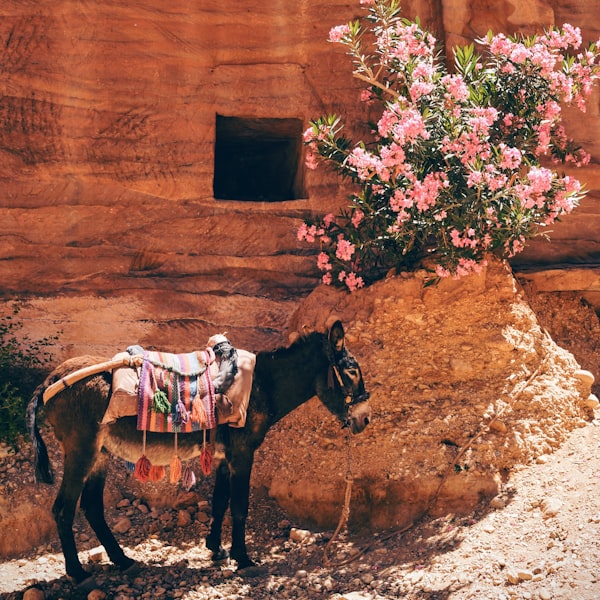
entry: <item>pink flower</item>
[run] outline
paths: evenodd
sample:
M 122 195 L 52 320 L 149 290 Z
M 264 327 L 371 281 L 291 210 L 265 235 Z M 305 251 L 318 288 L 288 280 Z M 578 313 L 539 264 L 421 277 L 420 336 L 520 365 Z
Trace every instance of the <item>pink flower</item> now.
M 369 180 L 376 174 L 384 181 L 388 181 L 390 176 L 389 171 L 383 164 L 380 158 L 361 147 L 355 147 L 348 157 L 347 161 L 348 165 L 354 167 L 359 178 L 364 181 Z
M 363 89 L 360 93 L 360 100 L 363 102 L 369 103 L 372 101 L 374 97 L 372 91 L 367 89 Z
M 442 82 L 446 87 L 447 91 L 447 95 L 460 102 L 468 99 L 469 95 L 468 87 L 460 75 L 447 75 L 442 78 Z
M 542 194 L 550 190 L 552 186 L 553 174 L 551 170 L 541 167 L 532 167 L 528 173 L 527 176 L 534 194 Z
M 396 103 L 383 113 L 378 125 L 378 131 L 382 138 L 392 137 L 395 142 L 401 146 L 409 142 L 416 141 L 418 138 L 429 139 L 430 135 L 426 128 L 421 114 L 418 110 L 411 108 L 404 109 Z
M 350 272 L 345 278 L 345 283 L 351 292 L 357 289 L 364 287 L 364 281 L 362 277 L 358 276 L 353 272 Z
M 405 208 L 410 208 L 413 206 L 414 202 L 412 198 L 408 198 L 404 190 L 398 187 L 390 199 L 390 207 L 394 212 L 398 212 Z
M 509 257 L 512 257 L 524 250 L 525 244 L 524 244 L 525 240 L 521 235 L 520 237 L 511 241 L 510 240 L 505 243 L 505 249 Z
M 565 176 L 563 179 L 564 184 L 566 193 L 571 194 L 579 193 L 582 187 L 580 181 L 573 177 L 569 176 Z
M 327 213 L 323 218 L 323 223 L 327 229 L 328 228 L 330 227 L 332 223 L 335 223 L 335 216 L 331 213 Z
M 417 81 L 412 83 L 409 89 L 410 96 L 413 102 L 417 100 L 423 96 L 431 93 L 435 89 L 435 85 L 432 83 L 421 81 Z
M 518 169 L 521 163 L 522 159 L 522 155 L 519 149 L 512 147 L 508 146 L 502 142 L 498 147 L 501 152 L 502 159 L 500 165 L 500 169 L 513 170 Z
M 317 154 L 316 156 L 314 152 L 308 150 L 305 155 L 305 166 L 309 169 L 314 170 L 318 167 Z
M 312 142 L 315 138 L 315 133 L 313 127 L 308 127 L 303 133 L 303 138 L 304 142 L 308 143 Z
M 364 212 L 360 209 L 355 209 L 351 221 L 354 227 L 357 228 L 364 218 Z
M 344 37 L 350 34 L 350 29 L 348 23 L 343 25 L 335 26 L 330 30 L 329 35 L 329 41 L 335 43 L 342 42 Z
M 317 265 L 320 271 L 329 271 L 333 268 L 330 262 L 329 257 L 326 253 L 320 252 L 317 258 Z
M 473 188 L 471 187 L 476 187 L 483 182 L 483 174 L 479 171 L 471 171 L 467 179 L 467 183 L 468 187 Z
M 405 163 L 406 155 L 402 147 L 393 142 L 389 145 L 383 145 L 380 150 L 380 153 L 382 164 L 389 169 L 394 172 L 396 177 L 401 174 L 406 173 L 410 170 L 410 166 Z
M 446 180 L 445 174 L 441 173 L 431 173 L 427 175 L 423 181 L 416 180 L 413 184 L 413 188 L 409 193 L 415 203 L 420 211 L 424 211 L 433 206 L 436 202 L 440 189 L 444 184 Z
M 321 279 L 322 283 L 326 285 L 331 285 L 332 281 L 332 277 L 331 272 L 328 272 L 324 274 Z
M 495 55 L 508 55 L 512 44 L 506 37 L 504 34 L 500 33 L 493 37 L 490 43 L 490 52 Z
M 441 278 L 447 278 L 451 276 L 451 274 L 449 270 L 438 264 L 435 269 L 436 275 Z
M 350 261 L 355 251 L 355 245 L 348 241 L 340 237 L 337 243 L 336 253 L 336 257 L 342 260 L 346 261 Z
M 314 242 L 317 236 L 321 236 L 324 234 L 324 230 L 321 228 L 317 228 L 316 225 L 310 225 L 310 226 L 305 223 L 303 223 L 299 228 L 297 232 L 297 239 L 301 241 L 305 240 L 310 243 Z

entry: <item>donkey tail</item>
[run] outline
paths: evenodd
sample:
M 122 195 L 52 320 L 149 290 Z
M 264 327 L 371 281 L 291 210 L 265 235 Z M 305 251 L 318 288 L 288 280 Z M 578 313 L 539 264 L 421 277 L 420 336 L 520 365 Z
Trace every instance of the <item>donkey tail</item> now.
M 54 474 L 50 463 L 46 445 L 40 434 L 37 422 L 37 411 L 43 399 L 43 395 L 45 387 L 45 382 L 37 388 L 28 404 L 26 412 L 26 427 L 33 444 L 34 453 L 35 475 L 35 481 L 50 484 L 54 482 Z

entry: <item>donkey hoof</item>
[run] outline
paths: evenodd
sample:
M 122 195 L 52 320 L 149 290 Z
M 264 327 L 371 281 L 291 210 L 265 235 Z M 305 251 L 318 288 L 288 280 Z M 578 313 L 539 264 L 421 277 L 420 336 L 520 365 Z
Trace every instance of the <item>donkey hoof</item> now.
M 125 576 L 130 577 L 134 577 L 138 575 L 142 567 L 138 561 L 130 560 L 129 564 L 121 566 L 121 571 Z
M 97 587 L 97 584 L 94 576 L 84 571 L 85 575 L 77 579 L 76 580 L 76 589 L 80 592 L 87 594 Z
M 212 561 L 215 563 L 222 563 L 228 561 L 230 557 L 229 553 L 226 549 L 222 548 L 212 554 Z

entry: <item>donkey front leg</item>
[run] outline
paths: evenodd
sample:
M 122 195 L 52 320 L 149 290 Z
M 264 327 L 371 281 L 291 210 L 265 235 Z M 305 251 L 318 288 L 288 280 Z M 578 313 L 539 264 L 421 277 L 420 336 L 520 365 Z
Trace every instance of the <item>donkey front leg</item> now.
M 230 553 L 232 558 L 236 561 L 239 569 L 243 569 L 256 565 L 248 556 L 246 544 L 246 523 L 249 505 L 250 481 L 254 451 L 232 458 L 230 475 L 231 485 L 231 497 L 230 504 L 232 520 L 232 544 Z
M 222 561 L 228 558 L 230 554 L 222 547 L 222 526 L 225 514 L 229 505 L 230 497 L 230 479 L 229 466 L 226 460 L 222 458 L 216 470 L 215 483 L 212 499 L 212 520 L 210 532 L 206 539 L 206 545 L 208 549 L 212 551 L 212 560 L 216 562 Z

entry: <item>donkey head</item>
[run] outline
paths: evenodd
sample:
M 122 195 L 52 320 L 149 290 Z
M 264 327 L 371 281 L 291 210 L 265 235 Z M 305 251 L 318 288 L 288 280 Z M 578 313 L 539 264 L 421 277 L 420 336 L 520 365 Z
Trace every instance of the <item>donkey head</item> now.
M 343 326 L 339 320 L 335 320 L 328 330 L 325 350 L 329 364 L 326 390 L 321 390 L 319 396 L 324 403 L 342 422 L 344 427 L 349 427 L 352 433 L 361 433 L 371 420 L 371 409 L 368 401 L 370 394 L 366 391 L 359 363 L 345 347 L 345 336 Z

